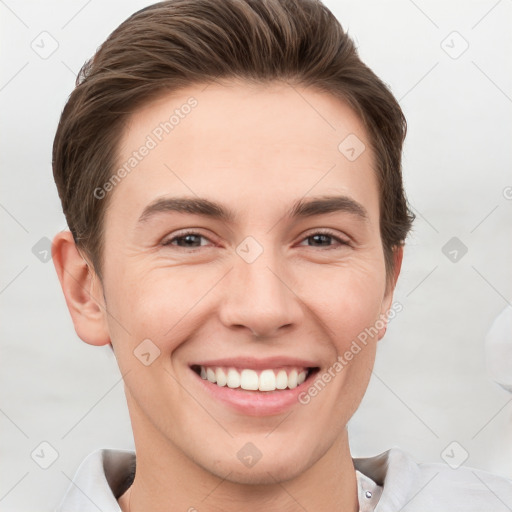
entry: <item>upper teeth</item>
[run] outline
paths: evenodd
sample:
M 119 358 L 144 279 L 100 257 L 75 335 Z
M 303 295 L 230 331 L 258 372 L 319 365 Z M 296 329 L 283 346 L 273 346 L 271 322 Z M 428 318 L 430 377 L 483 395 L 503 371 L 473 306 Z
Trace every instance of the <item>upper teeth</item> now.
M 277 389 L 282 390 L 287 388 L 292 389 L 303 383 L 307 376 L 307 370 L 296 369 L 280 370 L 267 369 L 258 374 L 255 370 L 249 369 L 244 369 L 240 371 L 234 368 L 212 367 L 206 367 L 200 366 L 200 376 L 204 379 L 221 386 L 226 386 L 230 388 L 241 388 L 245 390 L 273 391 Z

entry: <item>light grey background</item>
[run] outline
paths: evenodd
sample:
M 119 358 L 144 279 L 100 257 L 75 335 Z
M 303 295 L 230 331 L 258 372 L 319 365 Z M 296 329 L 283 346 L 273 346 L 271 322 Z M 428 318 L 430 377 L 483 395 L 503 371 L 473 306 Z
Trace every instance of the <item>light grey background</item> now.
M 418 462 L 442 462 L 448 454 L 470 466 L 512 477 L 512 396 L 492 380 L 485 367 L 485 337 L 495 317 L 512 303 L 511 185 L 512 95 L 511 34 L 512 4 L 511 0 L 433 1 L 346 1 L 325 1 L 356 41 L 363 59 L 389 84 L 402 106 L 410 124 L 404 158 L 404 174 L 408 197 L 418 217 L 409 241 L 395 297 L 405 308 L 390 324 L 386 337 L 380 342 L 374 376 L 359 411 L 349 425 L 353 456 L 375 455 L 396 445 L 410 452 Z M 2 239 L 0 289 L 1 312 L 0 509 L 12 511 L 51 511 L 62 497 L 80 461 L 97 447 L 133 448 L 133 441 L 119 372 L 110 349 L 87 346 L 76 337 L 51 260 L 43 263 L 46 240 L 66 227 L 51 173 L 51 147 L 60 113 L 71 90 L 79 68 L 122 20 L 152 2 L 131 0 L 122 2 L 92 0 L 44 1 L 0 0 L 2 64 L 0 82 L 1 127 L 0 152 L 2 179 L 0 210 Z M 467 247 L 467 253 L 453 263 L 441 250 L 453 236 Z M 47 470 L 39 466 L 52 462 L 53 450 L 40 442 L 48 442 L 59 456 Z

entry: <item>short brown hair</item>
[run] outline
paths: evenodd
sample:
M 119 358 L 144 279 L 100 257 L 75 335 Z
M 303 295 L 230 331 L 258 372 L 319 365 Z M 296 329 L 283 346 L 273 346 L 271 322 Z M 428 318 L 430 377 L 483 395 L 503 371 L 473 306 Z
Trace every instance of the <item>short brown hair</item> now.
M 76 80 L 76 86 L 63 109 L 53 145 L 53 172 L 67 222 L 76 243 L 89 257 L 97 273 L 101 277 L 104 216 L 108 198 L 98 200 L 92 192 L 110 179 L 117 162 L 117 151 L 126 121 L 134 111 L 158 96 L 193 84 L 209 83 L 218 79 L 239 78 L 259 83 L 281 80 L 327 92 L 348 103 L 360 117 L 366 127 L 375 156 L 380 196 L 380 230 L 385 258 L 388 283 L 393 271 L 393 248 L 403 245 L 415 215 L 409 210 L 402 183 L 401 164 L 402 147 L 406 132 L 406 120 L 398 103 L 388 88 L 360 59 L 354 44 L 333 14 L 318 0 L 168 0 L 151 5 L 133 14 L 118 27 L 83 66 Z

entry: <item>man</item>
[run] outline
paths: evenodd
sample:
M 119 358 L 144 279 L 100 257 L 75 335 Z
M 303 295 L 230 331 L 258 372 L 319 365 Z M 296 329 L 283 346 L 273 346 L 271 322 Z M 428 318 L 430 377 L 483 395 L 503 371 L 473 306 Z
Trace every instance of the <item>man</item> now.
M 402 187 L 401 154 L 406 124 L 399 106 L 387 87 L 359 59 L 353 45 L 332 14 L 315 0 L 169 0 L 140 10 L 117 28 L 83 69 L 61 117 L 54 144 L 54 175 L 70 230 L 55 236 L 53 259 L 78 336 L 90 345 L 112 345 L 124 382 L 137 452 L 104 449 L 93 453 L 84 461 L 58 510 L 175 511 L 309 511 L 485 510 L 512 503 L 512 482 L 463 467 L 456 471 L 438 464 L 419 465 L 397 447 L 370 459 L 351 458 L 346 426 L 366 391 L 379 341 L 384 335 L 402 260 L 404 242 L 413 220 Z

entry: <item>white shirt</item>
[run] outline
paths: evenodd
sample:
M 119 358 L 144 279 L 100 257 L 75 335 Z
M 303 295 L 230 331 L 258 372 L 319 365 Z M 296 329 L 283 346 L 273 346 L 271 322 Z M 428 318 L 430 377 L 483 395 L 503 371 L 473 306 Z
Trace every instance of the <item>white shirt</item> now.
M 360 512 L 488 512 L 512 511 L 512 481 L 484 471 L 462 466 L 455 469 L 443 463 L 417 464 L 407 452 L 397 448 L 393 448 L 374 457 L 353 459 L 357 480 Z M 96 510 L 104 512 L 121 512 L 117 499 L 132 483 L 135 471 L 135 452 L 127 450 L 100 449 L 93 452 L 80 465 L 63 499 L 55 512 L 82 512 Z

